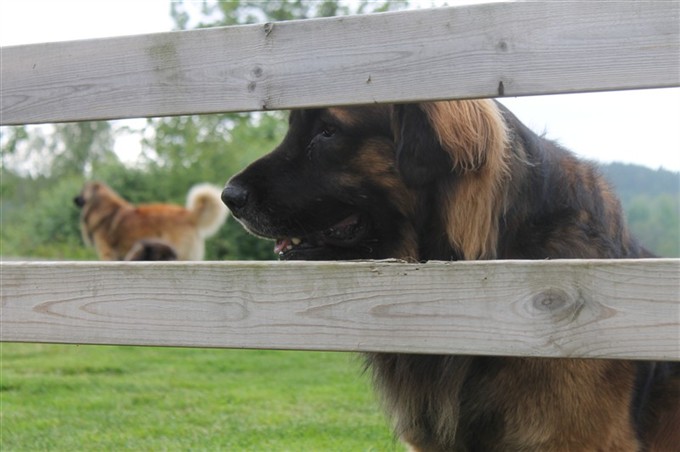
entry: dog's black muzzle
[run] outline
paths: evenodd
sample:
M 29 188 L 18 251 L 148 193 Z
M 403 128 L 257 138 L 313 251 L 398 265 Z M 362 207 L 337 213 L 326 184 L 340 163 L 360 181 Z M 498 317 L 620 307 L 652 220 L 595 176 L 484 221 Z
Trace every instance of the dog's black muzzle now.
M 229 182 L 223 191 L 221 197 L 224 204 L 236 215 L 245 207 L 248 202 L 249 194 L 247 187 L 235 182 Z
M 74 204 L 78 207 L 81 208 L 85 205 L 85 199 L 81 196 L 79 195 L 73 199 Z

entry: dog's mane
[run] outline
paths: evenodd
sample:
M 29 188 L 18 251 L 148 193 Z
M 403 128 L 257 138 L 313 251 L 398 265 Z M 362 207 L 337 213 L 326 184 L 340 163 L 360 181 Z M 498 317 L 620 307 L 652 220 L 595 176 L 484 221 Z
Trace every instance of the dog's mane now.
M 421 108 L 427 114 L 443 150 L 449 154 L 453 166 L 452 171 L 458 172 L 455 189 L 448 187 L 444 190 L 447 234 L 451 246 L 460 251 L 464 259 L 492 259 L 496 257 L 498 234 L 498 219 L 504 203 L 504 184 L 508 177 L 510 152 L 508 141 L 508 131 L 502 115 L 492 100 L 465 100 L 421 104 Z

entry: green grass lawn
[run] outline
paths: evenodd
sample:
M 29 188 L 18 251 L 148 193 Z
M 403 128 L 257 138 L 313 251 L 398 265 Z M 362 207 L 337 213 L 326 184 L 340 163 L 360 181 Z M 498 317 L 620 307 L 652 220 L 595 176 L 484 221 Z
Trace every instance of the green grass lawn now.
M 1 430 L 0 451 L 158 450 L 359 451 L 399 451 L 404 450 L 393 438 L 388 424 L 371 389 L 368 375 L 363 374 L 361 359 L 355 354 L 306 352 L 55 345 L 1 343 Z

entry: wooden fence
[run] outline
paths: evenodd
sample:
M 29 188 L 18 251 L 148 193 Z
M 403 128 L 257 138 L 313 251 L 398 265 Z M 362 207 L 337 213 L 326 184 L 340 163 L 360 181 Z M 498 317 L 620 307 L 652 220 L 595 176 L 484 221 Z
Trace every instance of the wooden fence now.
M 408 264 L 397 262 L 195 262 L 149 263 L 99 262 L 1 262 L 1 341 L 217 347 L 456 353 L 526 356 L 574 356 L 680 360 L 680 259 L 655 259 L 642 261 L 616 260 L 505 261 Z M 506 96 L 680 86 L 680 2 L 548 2 L 497 4 L 322 19 L 2 48 L 1 124 L 20 124 L 291 108 L 329 105 Z

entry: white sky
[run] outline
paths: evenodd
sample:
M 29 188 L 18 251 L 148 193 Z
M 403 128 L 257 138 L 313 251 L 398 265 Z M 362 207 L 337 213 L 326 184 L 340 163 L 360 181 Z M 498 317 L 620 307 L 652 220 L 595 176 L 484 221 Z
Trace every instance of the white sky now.
M 506 98 L 502 100 L 523 121 L 536 132 L 541 133 L 587 158 L 604 162 L 617 161 L 645 165 L 655 169 L 661 167 L 680 172 L 680 88 L 670 89 L 514 98 Z M 170 9 L 169 0 L 0 0 L 0 46 L 12 45 L 171 31 L 173 24 L 169 14 Z M 419 0 L 428 7 L 430 0 Z M 127 141 L 126 149 L 133 144 Z

